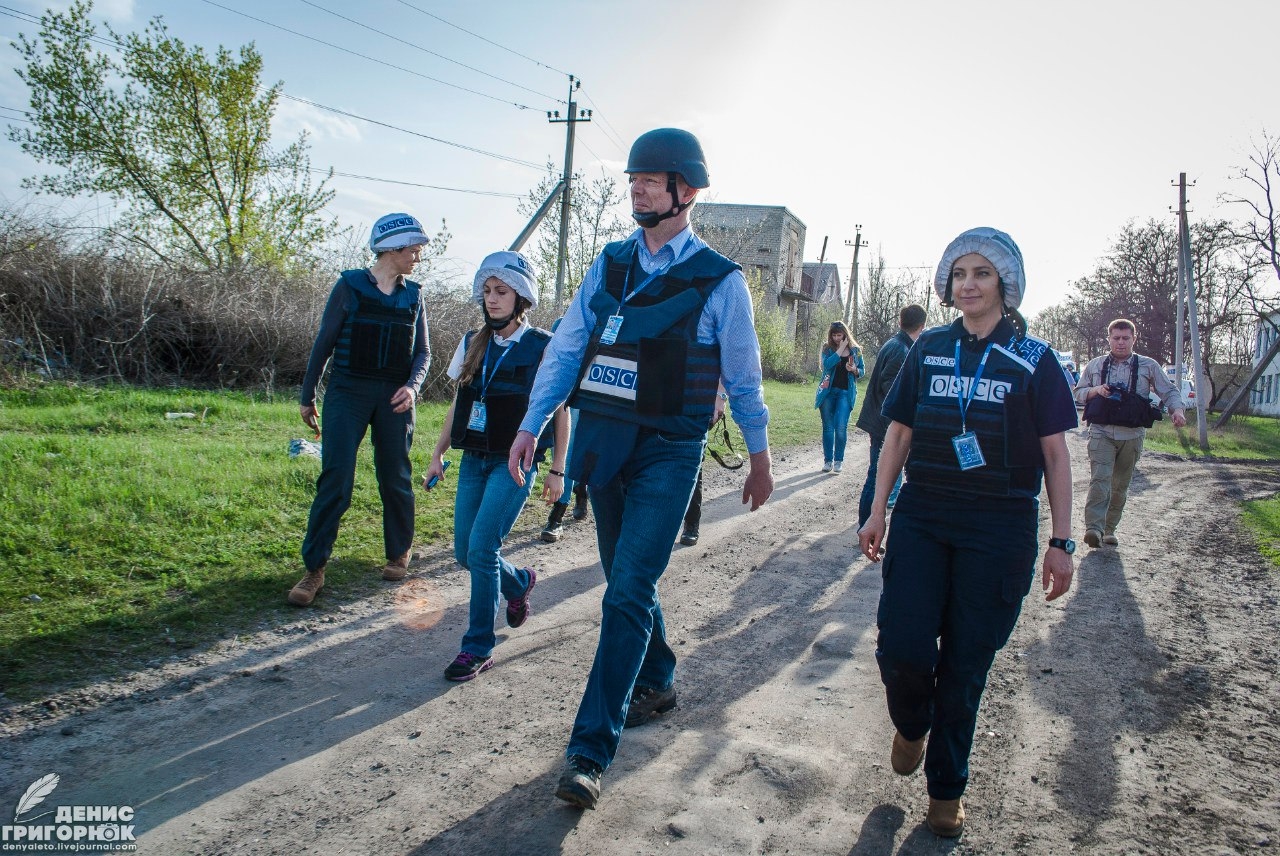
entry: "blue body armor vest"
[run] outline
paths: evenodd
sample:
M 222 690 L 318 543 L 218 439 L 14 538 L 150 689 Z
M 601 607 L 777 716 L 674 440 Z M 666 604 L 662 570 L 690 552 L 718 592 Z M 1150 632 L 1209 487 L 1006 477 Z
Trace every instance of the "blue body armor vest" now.
M 343 271 L 342 276 L 350 291 L 345 322 L 335 345 L 333 356 L 334 365 L 353 376 L 404 383 L 408 380 L 412 366 L 418 315 L 422 310 L 419 284 L 405 279 L 405 288 L 409 290 L 407 307 L 388 306 L 384 295 L 370 282 L 367 269 Z
M 479 370 L 467 384 L 458 387 L 450 436 L 453 448 L 489 454 L 508 453 L 527 410 L 530 392 L 545 349 L 552 336 L 548 331 L 531 327 L 513 344 L 505 347 L 490 345 L 490 368 L 492 378 L 484 392 L 486 416 L 484 432 L 468 428 L 473 405 L 480 400 L 483 385 Z M 550 446 L 553 432 L 549 426 L 540 439 L 538 449 L 540 453 Z M 495 371 L 493 363 L 504 351 L 508 351 Z M 474 336 L 474 331 L 465 335 L 468 348 Z
M 986 464 L 980 467 L 961 471 L 952 439 L 962 432 L 954 363 L 956 340 L 966 335 L 958 319 L 952 326 L 926 331 L 914 345 L 921 352 L 911 450 L 907 465 L 907 481 L 932 490 L 961 495 L 1009 498 L 1038 496 L 1044 463 L 1034 417 L 1031 383 L 1039 359 L 1048 351 L 1048 344 L 1031 336 L 1017 337 L 1005 321 L 994 336 L 1010 332 L 1010 338 L 992 348 L 985 368 L 966 412 L 965 429 L 976 434 Z M 983 352 L 961 346 L 961 389 L 967 394 Z
M 707 299 L 723 278 L 740 266 L 707 247 L 675 265 L 622 305 L 623 296 L 648 277 L 637 261 L 634 241 L 610 243 L 604 250 L 607 263 L 604 285 L 589 302 L 597 319 L 570 404 L 584 411 L 669 433 L 690 436 L 705 435 L 712 414 L 720 375 L 720 345 L 704 345 L 697 342 L 697 326 Z M 606 345 L 600 340 L 612 315 L 622 315 L 623 323 L 614 342 Z

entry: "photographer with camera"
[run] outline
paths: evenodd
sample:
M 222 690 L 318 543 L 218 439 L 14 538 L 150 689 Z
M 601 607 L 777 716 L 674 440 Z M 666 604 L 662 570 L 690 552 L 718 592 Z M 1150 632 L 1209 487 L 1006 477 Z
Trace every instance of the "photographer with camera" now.
M 1108 325 L 1109 352 L 1090 361 L 1081 375 L 1074 392 L 1075 400 L 1085 407 L 1084 418 L 1089 424 L 1088 454 L 1091 468 L 1091 481 L 1085 508 L 1085 543 L 1093 548 L 1119 544 L 1115 532 L 1123 512 L 1135 466 L 1141 454 L 1145 432 L 1162 414 L 1151 402 L 1152 391 L 1158 397 L 1177 428 L 1186 425 L 1183 400 L 1157 361 L 1133 351 L 1137 336 L 1136 325 L 1128 319 L 1116 319 Z

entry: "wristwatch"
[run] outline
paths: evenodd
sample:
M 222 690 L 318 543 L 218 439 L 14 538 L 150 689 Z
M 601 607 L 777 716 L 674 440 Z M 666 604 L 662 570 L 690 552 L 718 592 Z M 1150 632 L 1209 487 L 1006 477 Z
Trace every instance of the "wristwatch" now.
M 1061 549 L 1069 555 L 1073 554 L 1076 548 L 1076 544 L 1072 539 L 1050 538 L 1048 543 L 1049 547 Z

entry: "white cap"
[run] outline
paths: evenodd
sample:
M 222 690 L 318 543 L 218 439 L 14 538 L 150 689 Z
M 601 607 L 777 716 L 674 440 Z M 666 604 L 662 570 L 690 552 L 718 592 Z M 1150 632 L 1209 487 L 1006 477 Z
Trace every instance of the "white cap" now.
M 473 283 L 473 299 L 478 303 L 483 303 L 483 286 L 489 277 L 496 277 L 512 288 L 519 295 L 529 301 L 531 308 L 536 308 L 538 302 L 535 282 L 536 276 L 532 265 L 521 253 L 513 251 L 499 251 L 486 256 L 475 276 Z
M 979 254 L 994 266 L 1002 281 L 1004 292 L 1002 297 L 1004 306 L 1016 310 L 1022 301 L 1026 285 L 1022 254 L 1013 239 L 1006 233 L 990 227 L 976 227 L 965 232 L 952 241 L 945 251 L 936 273 L 934 286 L 940 300 L 948 305 L 952 266 L 960 257 L 972 253 Z
M 401 249 L 410 246 L 428 244 L 430 239 L 417 219 L 405 213 L 391 213 L 380 218 L 374 225 L 371 232 L 369 247 L 375 253 Z

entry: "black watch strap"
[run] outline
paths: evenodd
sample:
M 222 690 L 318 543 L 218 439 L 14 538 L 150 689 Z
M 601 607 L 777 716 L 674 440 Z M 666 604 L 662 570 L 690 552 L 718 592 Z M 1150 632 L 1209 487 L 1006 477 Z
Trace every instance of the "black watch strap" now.
M 1074 553 L 1076 544 L 1072 539 L 1050 538 L 1048 543 L 1049 547 L 1062 549 L 1070 555 Z

